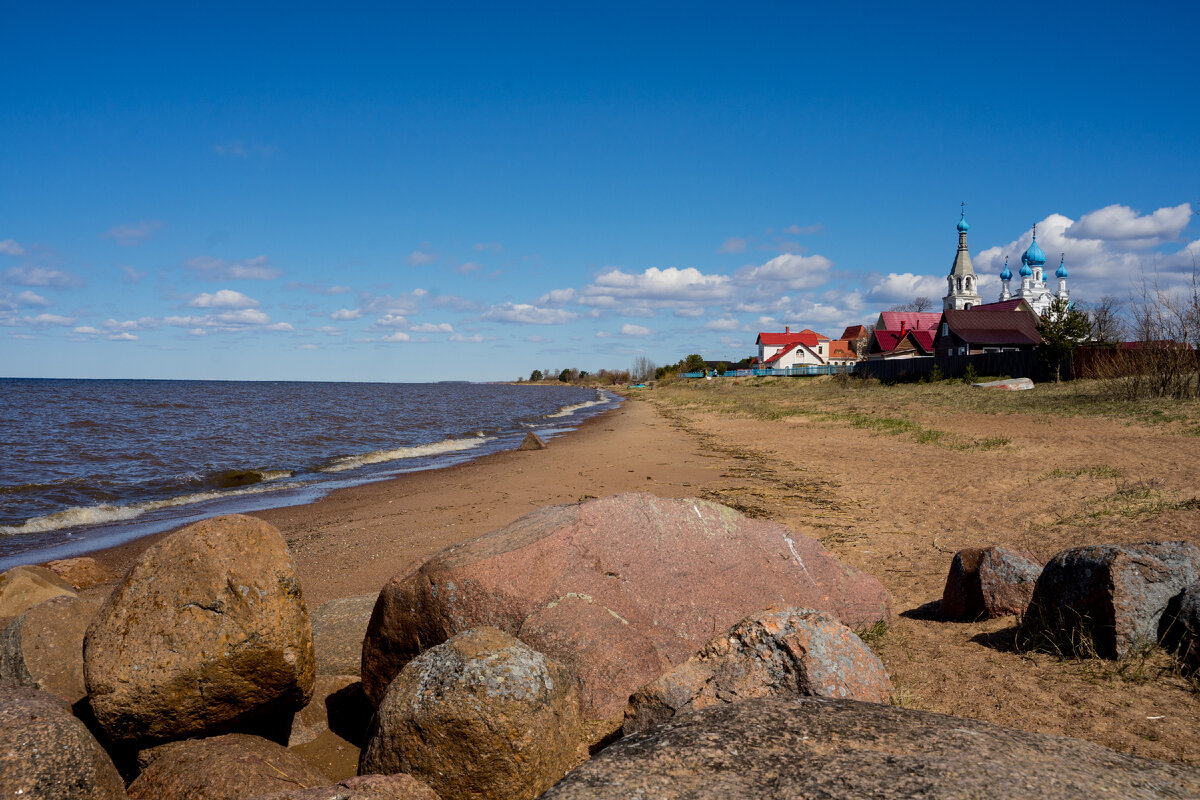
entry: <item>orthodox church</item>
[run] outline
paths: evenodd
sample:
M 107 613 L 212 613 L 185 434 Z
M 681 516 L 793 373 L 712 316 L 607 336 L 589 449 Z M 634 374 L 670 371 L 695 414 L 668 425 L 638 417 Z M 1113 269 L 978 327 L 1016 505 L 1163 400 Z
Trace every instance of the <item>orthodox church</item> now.
M 1000 275 L 1002 285 L 1000 301 L 1018 298 L 1026 300 L 1039 316 L 1044 315 L 1056 297 L 1069 300 L 1069 292 L 1066 285 L 1068 274 L 1064 261 L 1065 256 L 1060 256 L 1060 263 L 1055 273 L 1057 280 L 1057 293 L 1052 293 L 1048 287 L 1044 278 L 1045 254 L 1036 242 L 1036 224 L 1033 228 L 1033 241 L 1021 257 L 1022 265 L 1019 272 L 1021 283 L 1019 290 L 1014 294 L 1009 287 L 1013 277 L 1006 259 L 1004 268 Z
M 1055 274 L 1057 278 L 1057 292 L 1051 292 L 1044 277 L 1046 256 L 1036 242 L 1036 224 L 1033 230 L 1033 241 L 1022 255 L 1021 282 L 1019 289 L 1014 293 L 1010 287 L 1013 276 L 1006 260 L 1004 268 L 1000 275 L 1002 286 L 999 301 L 1003 302 L 1013 299 L 1024 299 L 1039 316 L 1043 315 L 1056 297 L 1070 299 L 1066 283 L 1068 273 L 1062 258 Z M 957 227 L 959 242 L 958 249 L 948 276 L 948 293 L 943 299 L 943 310 L 967 310 L 981 305 L 982 300 L 978 292 L 978 280 L 971 261 L 967 244 L 967 234 L 969 227 L 965 219 L 965 204 Z

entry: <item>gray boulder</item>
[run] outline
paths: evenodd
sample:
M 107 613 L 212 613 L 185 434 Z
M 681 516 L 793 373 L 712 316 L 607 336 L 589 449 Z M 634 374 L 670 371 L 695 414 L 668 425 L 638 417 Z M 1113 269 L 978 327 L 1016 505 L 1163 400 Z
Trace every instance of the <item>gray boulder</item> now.
M 85 678 L 92 708 L 100 726 L 113 741 L 146 743 L 229 731 L 264 730 L 263 726 L 281 725 L 311 697 L 315 672 L 311 626 L 294 565 L 278 530 L 254 517 L 235 515 L 206 520 L 174 533 L 145 550 L 89 627 L 84 646 Z
M 978 721 L 871 703 L 813 698 L 763 698 L 703 709 L 616 742 L 576 769 L 543 795 L 542 800 L 609 800 L 613 798 L 653 798 L 657 800 L 782 800 L 888 798 L 1023 800 L 1093 800 L 1103 797 L 1143 800 L 1200 798 L 1200 768 L 1128 756 L 1084 741 L 1005 728 Z
M 108 755 L 81 721 L 75 717 L 61 699 L 31 688 L 0 684 L 0 795 L 23 800 L 125 800 L 125 785 Z
M 622 730 L 625 736 L 649 728 L 681 713 L 752 698 L 771 696 L 814 696 L 862 700 L 870 702 L 889 702 L 894 689 L 881 662 L 857 635 L 825 613 L 806 609 L 783 608 L 764 611 L 740 622 L 729 631 L 711 640 L 695 656 L 631 695 Z
M 1000 547 L 963 549 L 954 555 L 945 585 L 939 614 L 945 619 L 973 620 L 984 617 L 994 617 L 1024 613 L 1043 565 L 1031 554 Z
M 360 675 L 363 642 L 377 595 L 368 595 L 330 600 L 312 609 L 311 614 L 317 675 Z
M 1200 547 L 1185 541 L 1143 543 L 1134 545 L 1097 545 L 1070 549 L 1056 555 L 1042 570 L 1022 624 L 1022 637 L 1037 646 L 1047 646 L 1074 654 L 1118 658 L 1139 647 L 1158 642 L 1166 634 L 1168 610 L 1177 607 L 1182 590 L 1200 578 Z
M 572 676 L 563 668 L 496 628 L 478 628 L 463 632 L 411 661 L 391 684 L 374 717 L 359 766 L 359 773 L 407 773 L 425 782 L 442 797 L 475 800 L 532 800 L 582 759 L 579 703 Z
M 192 739 L 160 745 L 138 754 L 140 773 L 128 788 L 129 800 L 240 800 L 290 789 L 328 785 L 329 779 L 309 766 L 303 758 L 282 746 L 256 736 L 241 734 L 228 734 L 204 739 Z
M 50 692 L 72 704 L 86 696 L 83 668 L 83 644 L 86 630 L 104 601 L 99 598 L 84 598 L 68 595 L 62 595 L 43 602 L 29 609 L 8 624 L 0 634 L 0 679 Z
M 362 680 L 369 699 L 378 704 L 390 681 L 411 658 L 462 630 L 495 625 L 567 667 L 577 678 L 586 719 L 607 719 L 621 714 L 630 694 L 695 653 L 709 638 L 749 615 L 776 604 L 823 610 L 851 627 L 889 618 L 887 593 L 876 579 L 842 563 L 817 542 L 771 522 L 746 518 L 734 510 L 705 500 L 660 498 L 646 493 L 631 493 L 540 509 L 501 529 L 445 551 L 406 575 L 397 575 L 381 590 L 363 646 Z

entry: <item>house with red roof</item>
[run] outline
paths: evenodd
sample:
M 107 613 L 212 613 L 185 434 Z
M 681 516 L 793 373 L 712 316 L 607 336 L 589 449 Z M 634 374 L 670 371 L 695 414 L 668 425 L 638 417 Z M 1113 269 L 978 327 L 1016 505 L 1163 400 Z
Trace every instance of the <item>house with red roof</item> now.
M 783 369 L 801 365 L 822 365 L 828 363 L 829 338 L 810 329 L 792 333 L 788 325 L 783 333 L 767 332 L 760 332 L 756 340 L 759 349 L 758 365 L 763 368 Z
M 934 351 L 935 330 L 907 328 L 907 322 L 902 320 L 897 330 L 878 329 L 874 331 L 865 357 L 872 360 L 881 359 L 908 358 L 932 355 Z
M 899 331 L 902 326 L 907 330 L 919 330 L 936 331 L 941 319 L 941 312 L 885 311 L 880 314 L 875 326 L 875 330 L 884 330 Z

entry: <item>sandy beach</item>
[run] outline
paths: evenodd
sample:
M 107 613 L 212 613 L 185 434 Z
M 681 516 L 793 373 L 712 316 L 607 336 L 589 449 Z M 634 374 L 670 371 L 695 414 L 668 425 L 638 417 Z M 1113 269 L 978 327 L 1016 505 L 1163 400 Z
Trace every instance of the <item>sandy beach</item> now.
M 551 441 L 545 451 L 505 451 L 453 467 L 338 491 L 312 504 L 254 513 L 281 529 L 297 562 L 308 603 L 376 592 L 390 576 L 407 571 L 443 548 L 501 527 L 537 507 L 628 491 L 710 498 L 816 538 L 846 562 L 879 578 L 890 593 L 895 618 L 884 637 L 872 643 L 889 670 L 901 705 L 1084 739 L 1136 755 L 1200 763 L 1200 699 L 1163 653 L 1123 664 L 1018 650 L 1014 645 L 1015 617 L 962 624 L 937 619 L 937 606 L 953 552 L 963 547 L 1000 545 L 1031 552 L 1044 561 L 1067 546 L 1183 538 L 1200 544 L 1200 507 L 1194 499 L 1200 476 L 1191 417 L 1167 424 L 1104 413 L 1046 415 L 1047 395 L 983 397 L 966 387 L 838 387 L 792 383 L 763 388 L 714 382 L 649 391 Z M 98 554 L 116 569 L 123 569 L 153 538 Z

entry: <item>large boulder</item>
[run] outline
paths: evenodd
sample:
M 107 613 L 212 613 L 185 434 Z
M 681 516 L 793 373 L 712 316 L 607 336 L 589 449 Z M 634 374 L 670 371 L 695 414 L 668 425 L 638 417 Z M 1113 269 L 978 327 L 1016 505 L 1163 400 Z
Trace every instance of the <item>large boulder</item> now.
M 1058 554 L 1043 568 L 1022 623 L 1022 637 L 1031 643 L 1075 654 L 1118 658 L 1135 649 L 1159 641 L 1170 622 L 1166 611 L 1177 603 L 1183 589 L 1200 578 L 1200 547 L 1185 541 L 1143 543 L 1134 545 L 1096 545 L 1069 549 Z
M 241 800 L 291 789 L 323 786 L 329 783 L 328 778 L 310 767 L 302 757 L 275 743 L 259 737 L 243 734 L 227 734 L 210 738 L 171 742 L 143 751 L 138 757 L 140 772 L 128 788 L 129 800 Z
M 330 600 L 320 605 L 311 611 L 317 675 L 356 675 L 360 673 L 362 657 L 362 645 L 377 596 L 375 594 Z
M 442 800 L 439 796 L 425 784 L 409 775 L 398 774 L 394 775 L 367 775 L 348 778 L 331 787 L 286 790 L 279 793 L 257 797 L 252 800 Z
M 1031 554 L 1000 547 L 963 549 L 954 555 L 945 585 L 940 610 L 942 618 L 973 620 L 983 617 L 994 617 L 1024 613 L 1043 565 Z
M 625 736 L 658 724 L 681 713 L 752 698 L 778 695 L 827 697 L 889 703 L 894 689 L 881 661 L 857 636 L 826 613 L 804 609 L 771 609 L 749 617 L 705 645 L 695 656 L 631 695 L 622 729 Z
M 703 709 L 618 741 L 570 773 L 542 796 L 542 800 L 598 800 L 610 798 L 654 798 L 658 800 L 775 800 L 889 798 L 1024 800 L 1093 800 L 1100 797 L 1152 799 L 1200 797 L 1200 768 L 1128 756 L 1084 741 L 1005 728 L 983 722 L 879 704 L 815 698 L 764 698 Z
M 0 618 L 18 616 L 35 605 L 57 596 L 74 596 L 76 593 L 73 587 L 55 573 L 43 567 L 26 565 L 12 568 L 0 574 Z
M 108 755 L 81 721 L 75 717 L 60 698 L 29 688 L 0 683 L 0 795 L 27 800 L 125 800 L 125 785 Z
M 83 671 L 83 642 L 88 627 L 103 603 L 102 599 L 61 595 L 34 606 L 10 622 L 0 634 L 0 679 L 50 692 L 72 704 L 86 696 Z
M 391 684 L 372 722 L 359 767 L 360 773 L 407 773 L 424 781 L 442 797 L 468 800 L 532 800 L 583 759 L 577 692 L 568 671 L 497 628 L 479 628 L 463 632 L 411 660 Z
M 843 564 L 816 542 L 769 521 L 749 519 L 729 508 L 703 500 L 662 498 L 635 493 L 540 509 L 501 529 L 439 554 L 409 574 L 396 576 L 381 590 L 364 643 L 362 678 L 367 694 L 376 704 L 399 669 L 423 650 L 473 626 L 492 625 L 517 636 L 570 669 L 579 679 L 585 716 L 598 720 L 621 714 L 629 694 L 695 653 L 710 637 L 751 613 L 776 604 L 824 610 L 849 626 L 868 625 L 889 616 L 887 594 L 878 581 Z
M 100 726 L 115 741 L 151 742 L 237 730 L 264 730 L 263 726 L 286 725 L 288 715 L 305 705 L 312 693 L 315 670 L 311 628 L 294 566 L 279 531 L 262 521 L 248 516 L 226 516 L 203 521 L 167 537 L 146 550 L 104 606 L 87 632 L 84 650 L 85 678 L 93 711 Z

